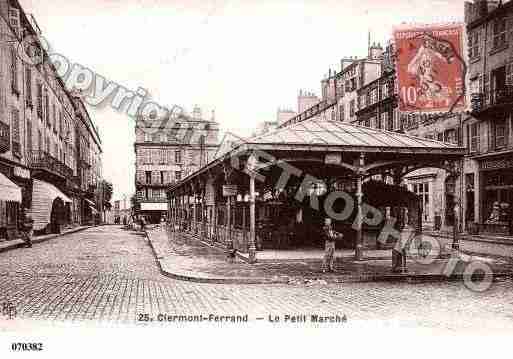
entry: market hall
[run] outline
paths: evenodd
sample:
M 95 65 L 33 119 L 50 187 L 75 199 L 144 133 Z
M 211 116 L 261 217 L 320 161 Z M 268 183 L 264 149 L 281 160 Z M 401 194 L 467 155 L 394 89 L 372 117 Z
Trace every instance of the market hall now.
M 268 249 L 285 249 L 318 248 L 322 245 L 319 233 L 324 216 L 334 216 L 335 227 L 346 234 L 346 244 L 354 249 L 356 261 L 365 259 L 364 250 L 381 246 L 376 236 L 382 223 L 369 225 L 367 216 L 369 205 L 378 207 L 384 218 L 403 213 L 400 208 L 410 207 L 410 216 L 406 215 L 407 224 L 422 230 L 416 222 L 419 210 L 415 195 L 400 185 L 404 176 L 420 168 L 441 168 L 458 177 L 461 172 L 461 161 L 466 150 L 456 145 L 404 134 L 339 122 L 309 119 L 263 135 L 222 145 L 215 159 L 199 170 L 168 188 L 169 216 L 171 227 L 198 236 L 203 240 L 239 252 L 250 264 L 257 261 L 258 252 L 264 252 Z

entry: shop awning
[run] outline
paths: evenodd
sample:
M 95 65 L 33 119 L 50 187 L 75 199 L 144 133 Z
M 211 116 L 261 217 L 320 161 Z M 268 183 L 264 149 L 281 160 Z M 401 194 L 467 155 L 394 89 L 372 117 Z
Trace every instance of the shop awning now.
M 21 203 L 22 197 L 21 188 L 14 183 L 4 175 L 0 172 L 0 200 L 17 202 Z
M 33 190 L 31 214 L 34 221 L 34 229 L 37 230 L 43 229 L 50 221 L 53 203 L 58 198 L 66 203 L 70 203 L 73 201 L 56 187 L 53 185 L 44 181 L 34 179 L 33 184 Z
M 64 201 L 62 202 L 70 203 L 73 201 L 72 200 L 56 187 L 53 185 L 49 183 L 39 180 L 34 180 L 33 182 L 34 192 L 41 192 L 46 193 L 48 197 L 52 198 L 52 202 L 55 198 L 59 198 Z
M 166 211 L 168 210 L 168 206 L 167 203 L 141 203 L 140 211 Z

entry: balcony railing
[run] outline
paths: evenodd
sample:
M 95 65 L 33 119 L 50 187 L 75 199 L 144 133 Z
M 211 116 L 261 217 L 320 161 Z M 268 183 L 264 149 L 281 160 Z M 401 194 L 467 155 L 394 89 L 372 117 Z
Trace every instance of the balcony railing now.
M 500 107 L 504 105 L 513 105 L 513 86 L 508 86 L 491 92 L 489 97 L 487 98 L 484 93 L 473 93 L 471 96 L 471 104 L 473 112 L 478 113 L 496 107 Z
M 10 126 L 4 122 L 0 122 L 0 153 L 3 153 L 9 151 L 10 147 Z
M 137 179 L 135 183 L 137 187 L 147 186 L 145 187 L 167 187 L 173 184 L 177 183 L 178 182 L 174 180 L 170 181 L 164 181 L 164 183 L 163 183 L 160 181 L 151 181 L 153 182 L 139 181 Z
M 33 169 L 37 169 L 44 170 L 68 179 L 73 177 L 73 170 L 63 163 L 46 152 L 37 150 L 29 152 L 29 156 L 28 160 L 29 166 Z

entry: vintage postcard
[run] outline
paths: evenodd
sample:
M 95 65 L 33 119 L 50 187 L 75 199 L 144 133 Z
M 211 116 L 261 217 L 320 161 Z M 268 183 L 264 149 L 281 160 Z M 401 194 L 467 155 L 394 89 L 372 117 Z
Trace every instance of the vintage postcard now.
M 126 355 L 131 356 L 270 355 L 283 356 L 356 355 L 366 357 L 381 355 L 431 357 L 437 351 L 447 355 L 483 356 L 505 344 L 513 326 L 513 0 L 75 0 L 0 0 L 0 358 L 14 358 L 27 352 L 44 357 Z

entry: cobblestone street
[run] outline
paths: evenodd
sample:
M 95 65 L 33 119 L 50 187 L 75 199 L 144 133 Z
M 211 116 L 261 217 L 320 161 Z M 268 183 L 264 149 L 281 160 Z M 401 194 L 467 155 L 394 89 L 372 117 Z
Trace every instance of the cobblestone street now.
M 145 237 L 113 226 L 104 226 L 61 237 L 37 245 L 0 254 L 0 302 L 11 302 L 16 308 L 19 318 L 58 321 L 78 321 L 89 320 L 126 323 L 136 323 L 139 314 L 147 313 L 154 318 L 159 313 L 185 315 L 204 314 L 248 314 L 251 321 L 270 314 L 277 315 L 300 313 L 308 314 L 346 315 L 349 320 L 376 320 L 400 322 L 406 325 L 452 329 L 488 329 L 513 328 L 513 286 L 510 279 L 496 283 L 485 293 L 473 293 L 459 283 L 410 284 L 406 283 L 358 283 L 331 285 L 208 285 L 173 280 L 160 274 L 154 257 Z

